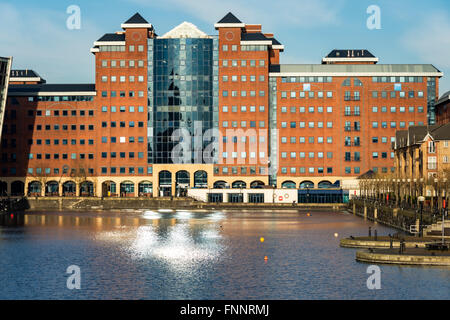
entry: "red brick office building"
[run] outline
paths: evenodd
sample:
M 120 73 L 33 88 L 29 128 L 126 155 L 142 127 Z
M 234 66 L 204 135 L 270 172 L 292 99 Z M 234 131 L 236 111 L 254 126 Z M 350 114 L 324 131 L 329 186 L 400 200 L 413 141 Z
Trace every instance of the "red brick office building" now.
M 36 72 L 28 70 L 13 70 L 10 79 L 1 146 L 1 190 L 10 194 L 126 196 L 179 195 L 185 188 L 247 188 L 271 185 L 280 188 L 324 188 L 337 187 L 367 171 L 389 172 L 394 169 L 394 155 L 390 147 L 397 130 L 434 122 L 434 109 L 442 73 L 432 65 L 379 64 L 377 57 L 367 50 L 333 50 L 317 64 L 281 65 L 280 56 L 285 48 L 272 34 L 263 32 L 261 25 L 244 23 L 230 13 L 214 25 L 219 35 L 210 36 L 188 23 L 184 23 L 163 35 L 157 35 L 153 26 L 138 14 L 121 25 L 122 31 L 105 35 L 95 42 L 91 51 L 96 58 L 95 84 L 48 84 Z M 183 149 L 181 153 L 186 161 L 175 161 L 172 155 L 173 138 L 178 139 L 179 128 L 195 136 L 176 140 L 207 148 L 210 141 L 215 151 L 210 155 L 200 150 Z M 214 138 L 207 137 L 212 129 Z
M 435 110 L 436 116 L 436 124 L 442 125 L 450 122 L 450 91 L 448 91 L 442 95 L 440 99 L 436 102 Z

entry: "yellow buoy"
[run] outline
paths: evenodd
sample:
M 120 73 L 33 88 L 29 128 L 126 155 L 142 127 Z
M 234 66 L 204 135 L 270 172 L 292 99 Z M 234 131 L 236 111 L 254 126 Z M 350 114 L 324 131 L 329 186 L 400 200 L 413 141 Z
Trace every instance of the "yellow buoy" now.
M 264 237 L 261 237 L 260 240 L 261 243 L 265 241 Z
M 310 213 L 307 213 L 308 218 L 310 215 Z

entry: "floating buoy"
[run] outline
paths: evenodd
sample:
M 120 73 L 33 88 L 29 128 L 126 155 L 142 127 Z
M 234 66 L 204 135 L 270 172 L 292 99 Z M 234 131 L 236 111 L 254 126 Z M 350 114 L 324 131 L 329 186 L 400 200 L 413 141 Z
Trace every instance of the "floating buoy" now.
M 267 255 L 266 257 L 265 255 L 264 260 L 267 261 L 268 259 Z
M 310 213 L 307 213 L 308 218 L 310 215 Z
M 261 237 L 260 240 L 261 243 L 265 241 L 264 237 Z

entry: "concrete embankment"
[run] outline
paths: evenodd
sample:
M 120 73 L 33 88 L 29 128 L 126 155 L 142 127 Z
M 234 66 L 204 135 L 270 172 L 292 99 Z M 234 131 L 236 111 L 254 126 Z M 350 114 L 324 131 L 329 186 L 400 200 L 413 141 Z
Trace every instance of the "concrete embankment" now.
M 413 211 L 403 210 L 399 208 L 392 208 L 381 205 L 376 206 L 372 201 L 352 200 L 347 207 L 349 212 L 368 220 L 376 222 L 402 231 L 408 233 L 410 232 L 410 227 L 414 225 L 418 226 L 419 222 L 418 217 Z M 430 216 L 423 215 L 424 220 L 421 224 L 426 225 L 431 224 Z
M 390 248 L 390 238 L 386 236 L 377 237 L 376 241 L 374 237 L 360 237 L 341 239 L 340 244 L 341 247 L 352 248 Z M 406 236 L 401 238 L 404 239 L 406 248 L 414 248 L 418 247 L 421 248 L 425 248 L 425 243 L 433 242 L 436 238 L 424 238 L 412 237 Z M 399 248 L 401 239 L 393 238 L 392 241 L 392 246 L 395 248 Z
M 410 265 L 435 266 L 450 266 L 450 251 L 432 251 L 420 248 L 407 249 L 403 254 L 399 254 L 398 249 L 383 249 L 365 250 L 357 251 L 356 256 L 356 260 L 361 262 L 374 263 L 387 264 Z
M 299 210 L 331 210 L 340 211 L 345 208 L 345 204 L 304 204 L 266 203 L 207 203 L 196 201 L 190 198 L 103 198 L 84 198 L 76 197 L 72 198 L 66 197 L 48 197 L 44 198 L 28 198 L 29 210 L 34 211 L 50 210 L 79 211 L 98 210 L 145 209 L 160 209 L 164 208 L 175 209 L 214 209 L 218 210 L 237 209 L 243 209 L 247 210 L 262 209 Z

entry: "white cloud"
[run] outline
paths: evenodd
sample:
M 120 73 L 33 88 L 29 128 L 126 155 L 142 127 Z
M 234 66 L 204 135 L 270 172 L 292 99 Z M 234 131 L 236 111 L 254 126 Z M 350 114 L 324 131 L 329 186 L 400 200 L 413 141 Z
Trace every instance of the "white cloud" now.
M 66 20 L 69 15 L 65 12 L 65 8 L 60 11 L 21 7 L 20 8 L 12 4 L 0 3 L 0 29 L 6 31 L 0 33 L 0 41 L 2 48 L 1 55 L 13 56 L 13 69 L 32 69 L 36 71 L 50 83 L 63 82 L 94 82 L 94 56 L 89 52 L 94 40 L 102 35 L 101 31 L 93 26 L 87 19 L 83 18 L 83 11 L 81 11 L 81 30 L 69 30 L 66 26 Z
M 339 24 L 339 18 L 338 14 L 341 6 L 341 1 L 319 0 L 286 0 L 277 2 L 266 0 L 251 0 L 247 1 L 233 0 L 224 1 L 220 0 L 176 0 L 154 1 L 150 2 L 146 0 L 125 0 L 125 1 L 149 7 L 159 7 L 163 9 L 187 12 L 197 18 L 209 23 L 215 23 L 231 10 L 241 21 L 251 24 L 251 23 L 262 24 L 269 27 L 273 27 L 277 25 L 290 25 L 304 27 L 313 27 Z
M 415 23 L 413 27 L 409 29 L 403 37 L 403 42 L 406 47 L 414 52 L 426 63 L 431 63 L 440 68 L 450 68 L 450 61 L 448 53 L 450 52 L 450 17 L 447 13 L 441 12 L 431 14 L 427 14 L 425 19 L 418 23 Z

